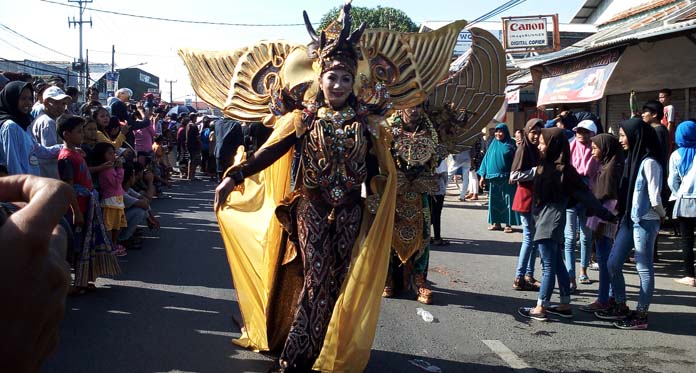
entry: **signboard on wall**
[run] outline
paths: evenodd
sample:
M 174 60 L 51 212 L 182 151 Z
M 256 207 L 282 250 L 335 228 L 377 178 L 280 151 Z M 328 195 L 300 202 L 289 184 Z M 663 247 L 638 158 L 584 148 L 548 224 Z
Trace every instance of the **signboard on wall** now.
M 508 52 L 525 51 L 541 51 L 556 50 L 560 49 L 560 36 L 557 15 L 534 15 L 536 16 L 513 17 L 503 17 L 502 22 L 503 46 Z M 550 41 L 548 33 L 553 32 L 551 40 Z
M 594 101 L 602 98 L 608 81 L 618 62 L 623 50 L 616 50 L 584 57 L 577 60 L 545 66 L 542 75 L 537 102 L 538 106 L 550 104 L 567 103 L 577 103 Z
M 471 33 L 467 30 L 462 30 L 459 34 L 454 49 L 454 56 L 460 56 L 467 52 L 471 48 L 472 42 L 472 37 Z M 503 36 L 501 35 L 503 34 L 502 30 L 495 31 L 493 30 L 486 30 L 493 34 L 502 43 Z

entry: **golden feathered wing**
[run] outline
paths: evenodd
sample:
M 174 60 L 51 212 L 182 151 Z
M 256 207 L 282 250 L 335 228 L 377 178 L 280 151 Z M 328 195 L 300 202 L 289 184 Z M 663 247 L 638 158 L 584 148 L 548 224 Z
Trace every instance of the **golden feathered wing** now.
M 181 49 L 179 53 L 189 72 L 191 83 L 199 97 L 232 118 L 244 121 L 261 121 L 271 113 L 268 105 L 272 103 L 274 90 L 281 89 L 305 100 L 316 93 L 318 77 L 312 59 L 308 57 L 306 47 L 282 41 L 264 42 L 231 52 L 207 52 Z M 458 21 L 435 31 L 427 33 L 404 33 L 379 29 L 365 31 L 358 45 L 361 54 L 355 91 L 359 94 L 368 93 L 378 84 L 386 86 L 395 109 L 413 106 L 423 102 L 431 90 L 447 76 L 448 63 L 459 32 L 466 25 L 466 21 Z
M 450 67 L 450 76 L 438 84 L 430 94 L 428 100 L 428 110 L 439 137 L 440 143 L 448 153 L 455 154 L 471 143 L 480 130 L 490 122 L 501 107 L 505 99 L 506 73 L 505 53 L 499 41 L 488 31 L 478 28 L 470 28 L 473 43 L 469 52 L 465 55 L 454 61 Z

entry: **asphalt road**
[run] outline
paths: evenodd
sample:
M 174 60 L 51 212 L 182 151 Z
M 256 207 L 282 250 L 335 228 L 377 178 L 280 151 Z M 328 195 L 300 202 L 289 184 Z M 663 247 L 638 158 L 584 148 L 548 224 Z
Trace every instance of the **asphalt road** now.
M 621 372 L 695 372 L 696 365 L 696 289 L 673 284 L 671 278 L 680 273 L 681 260 L 674 239 L 662 238 L 663 259 L 656 267 L 656 288 L 650 315 L 650 329 L 645 331 L 623 331 L 578 310 L 572 321 L 554 319 L 545 323 L 527 320 L 517 315 L 517 307 L 535 304 L 536 293 L 511 290 L 521 234 L 486 231 L 486 208 L 476 203 L 458 202 L 452 184 L 443 213 L 443 236 L 453 241 L 450 246 L 432 248 L 429 278 L 433 283 L 435 305 L 423 306 L 408 296 L 384 300 L 368 372 L 421 372 L 408 361 L 422 359 L 440 368 L 442 372 L 574 371 Z M 208 182 L 189 183 L 180 181 L 168 192 L 175 198 L 155 201 L 154 205 L 162 223 L 162 229 L 147 234 L 144 248 L 121 259 L 123 274 L 115 279 L 99 279 L 97 290 L 82 296 L 69 298 L 58 351 L 44 366 L 44 372 L 263 372 L 271 366 L 270 358 L 235 346 L 229 341 L 240 334 L 233 318 L 238 312 L 228 266 L 212 208 L 213 184 Z M 639 282 L 633 265 L 626 265 L 629 306 L 635 306 Z M 577 306 L 590 302 L 598 289 L 595 283 L 581 286 L 572 301 Z M 437 319 L 428 324 L 415 313 L 421 306 Z M 590 277 L 596 281 L 598 272 L 590 272 Z M 537 278 L 542 276 L 538 265 Z

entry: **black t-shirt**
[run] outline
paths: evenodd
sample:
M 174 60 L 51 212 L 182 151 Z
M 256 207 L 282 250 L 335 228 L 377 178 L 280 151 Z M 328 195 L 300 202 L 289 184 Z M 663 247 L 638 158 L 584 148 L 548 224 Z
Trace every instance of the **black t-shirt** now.
M 186 144 L 187 148 L 190 153 L 201 152 L 202 148 L 200 137 L 200 132 L 199 132 L 196 124 L 188 123 L 186 130 Z

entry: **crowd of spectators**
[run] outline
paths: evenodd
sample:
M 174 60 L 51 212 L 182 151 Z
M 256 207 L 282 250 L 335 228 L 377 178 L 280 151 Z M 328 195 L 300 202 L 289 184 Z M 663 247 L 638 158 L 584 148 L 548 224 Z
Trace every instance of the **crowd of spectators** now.
M 2 72 L 0 78 L 0 176 L 29 175 L 59 180 L 72 186 L 73 194 L 60 224 L 66 232 L 69 244 L 65 256 L 73 271 L 71 294 L 81 294 L 95 288 L 94 281 L 99 277 L 120 274 L 118 257 L 127 255 L 128 251 L 143 248 L 145 227 L 154 230 L 159 229 L 159 222 L 153 209 L 153 200 L 170 197 L 163 190 L 171 185 L 174 169 L 170 157 L 188 162 L 180 174 L 190 180 L 195 180 L 195 168 L 203 161 L 202 173 L 216 179 L 215 158 L 210 156 L 214 148 L 214 137 L 209 118 L 187 113 L 183 115 L 166 115 L 170 107 L 155 103 L 150 93 L 138 101 L 129 88 L 120 88 L 106 106 L 101 102 L 97 89 L 89 89 L 84 103 L 78 101 L 79 91 L 74 87 L 65 87 L 65 80 L 57 76 L 43 78 L 21 73 Z M 4 209 L 10 214 L 17 209 L 17 205 L 3 202 Z M 184 137 L 177 140 L 177 131 Z

